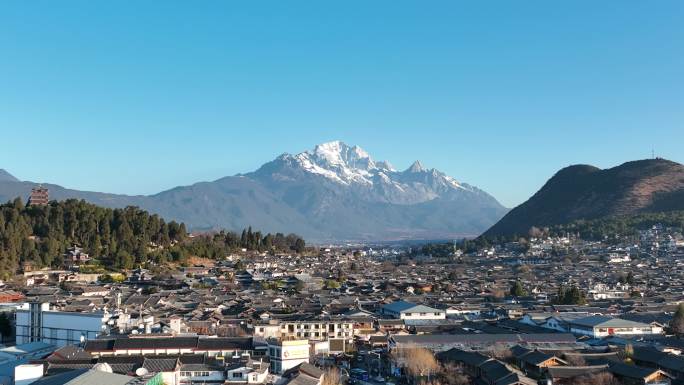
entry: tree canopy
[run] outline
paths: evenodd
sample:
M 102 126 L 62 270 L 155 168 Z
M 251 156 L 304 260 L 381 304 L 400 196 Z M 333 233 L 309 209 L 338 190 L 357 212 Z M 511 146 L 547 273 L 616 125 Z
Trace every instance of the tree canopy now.
M 151 214 L 136 207 L 118 209 L 104 208 L 79 200 L 52 201 L 47 206 L 27 206 L 19 198 L 0 206 L 0 278 L 7 279 L 17 272 L 22 263 L 28 262 L 37 267 L 59 267 L 63 265 L 63 257 L 69 248 L 76 245 L 109 270 L 129 269 L 149 261 L 160 263 L 172 261 L 183 262 L 190 256 L 218 259 L 237 249 L 303 252 L 305 241 L 294 234 L 263 234 L 250 228 L 243 231 L 242 237 L 231 231 L 189 238 L 184 224 L 173 221 L 167 222 L 155 214 Z

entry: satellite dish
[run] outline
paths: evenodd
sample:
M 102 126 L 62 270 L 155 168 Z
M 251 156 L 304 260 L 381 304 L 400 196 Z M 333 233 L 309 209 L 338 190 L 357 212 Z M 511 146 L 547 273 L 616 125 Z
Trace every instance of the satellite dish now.
M 139 377 L 146 375 L 149 373 L 147 369 L 143 367 L 139 367 L 141 368 L 136 369 L 135 374 Z
M 108 363 L 98 363 L 93 367 L 93 371 L 94 370 L 102 372 L 113 373 L 113 371 L 111 367 Z

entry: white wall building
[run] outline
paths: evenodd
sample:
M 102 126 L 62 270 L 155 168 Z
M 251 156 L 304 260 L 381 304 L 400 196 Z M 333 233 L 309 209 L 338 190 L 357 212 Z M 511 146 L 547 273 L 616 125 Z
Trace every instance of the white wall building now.
M 270 364 L 270 371 L 276 374 L 280 374 L 302 363 L 308 363 L 310 353 L 308 340 L 277 340 L 273 339 L 268 341 Z
M 248 361 L 248 362 L 231 365 L 227 365 L 226 372 L 226 377 L 225 381 L 228 383 L 241 384 L 262 384 L 268 379 L 269 369 L 268 363 L 257 361 Z
M 40 341 L 59 347 L 80 343 L 85 340 L 94 339 L 108 329 L 106 325 L 109 318 L 109 314 L 102 312 L 84 313 L 66 312 L 51 310 L 48 303 L 26 303 L 16 311 L 16 345 Z
M 446 312 L 443 310 L 433 308 L 423 305 L 418 305 L 403 301 L 397 301 L 381 307 L 381 314 L 395 318 L 409 320 L 437 320 L 446 318 Z
M 590 316 L 569 322 L 570 332 L 574 334 L 589 336 L 595 338 L 601 338 L 615 335 L 620 336 L 642 335 L 663 334 L 663 329 L 659 326 L 604 316 Z

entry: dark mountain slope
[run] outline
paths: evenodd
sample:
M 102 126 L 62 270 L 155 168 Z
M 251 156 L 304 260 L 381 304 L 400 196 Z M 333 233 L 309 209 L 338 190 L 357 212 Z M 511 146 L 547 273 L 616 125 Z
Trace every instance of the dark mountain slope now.
M 602 170 L 592 166 L 582 165 L 570 166 L 559 171 L 530 199 L 512 210 L 497 223 L 485 232 L 485 236 L 524 234 L 533 226 L 547 226 L 566 223 L 580 219 L 592 219 L 613 216 L 684 209 L 684 165 L 662 159 L 649 159 L 629 162 L 613 168 Z

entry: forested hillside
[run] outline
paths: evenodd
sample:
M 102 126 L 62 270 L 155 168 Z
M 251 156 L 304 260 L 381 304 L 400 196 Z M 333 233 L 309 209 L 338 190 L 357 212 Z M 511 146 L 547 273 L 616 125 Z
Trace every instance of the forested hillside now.
M 102 208 L 80 200 L 53 201 L 47 206 L 25 206 L 20 198 L 0 206 L 0 277 L 7 279 L 15 274 L 23 262 L 30 262 L 37 267 L 60 267 L 63 263 L 63 255 L 70 246 L 78 245 L 98 263 L 109 270 L 128 269 L 149 261 L 160 263 L 171 261 L 182 263 L 190 256 L 220 258 L 239 248 L 264 251 L 302 251 L 305 245 L 304 241 L 296 235 L 270 234 L 263 235 L 250 229 L 244 231 L 241 236 L 231 232 L 189 238 L 184 224 L 175 222 L 165 222 L 162 218 L 135 207 L 120 209 Z
M 582 239 L 593 240 L 601 240 L 622 238 L 626 236 L 633 236 L 637 235 L 639 230 L 645 230 L 655 225 L 662 225 L 668 227 L 674 228 L 680 231 L 684 230 L 684 211 L 671 211 L 667 212 L 652 213 L 624 216 L 619 216 L 589 220 L 581 220 L 572 222 L 568 224 L 553 226 L 547 230 L 549 235 L 560 236 L 568 234 L 578 234 Z

